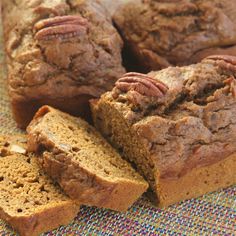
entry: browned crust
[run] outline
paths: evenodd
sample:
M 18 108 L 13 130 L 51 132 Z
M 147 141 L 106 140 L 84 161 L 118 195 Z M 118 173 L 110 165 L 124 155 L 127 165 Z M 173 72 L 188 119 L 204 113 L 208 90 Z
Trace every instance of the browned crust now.
M 159 184 L 157 189 L 157 193 L 159 193 L 159 201 L 158 205 L 161 207 L 165 207 L 180 201 L 198 197 L 204 194 L 221 189 L 222 188 L 228 187 L 236 183 L 236 176 L 235 172 L 236 168 L 236 153 L 231 155 L 227 158 L 211 165 L 206 166 L 193 169 L 183 176 L 177 179 L 159 179 Z
M 116 11 L 113 19 L 116 25 L 123 37 L 126 46 L 135 59 L 137 70 L 146 72 L 163 68 L 173 65 L 188 65 L 200 61 L 204 58 L 212 54 L 231 55 L 236 55 L 235 47 L 234 12 L 231 7 L 236 3 L 233 0 L 223 4 L 220 8 L 216 1 L 178 1 L 147 1 L 137 2 L 137 4 L 129 3 Z M 215 15 L 217 11 L 217 17 L 211 17 L 211 21 L 204 21 L 205 18 Z M 201 24 L 196 24 L 198 18 L 200 18 Z M 204 27 L 204 24 L 209 24 L 210 27 Z M 202 45 L 202 35 L 204 38 L 204 42 Z M 220 29 L 224 29 L 225 35 Z M 127 54 L 127 60 L 131 56 Z M 217 28 L 212 26 L 217 24 Z M 155 24 L 155 30 L 152 29 Z M 224 18 L 228 20 L 221 20 Z M 209 36 L 210 34 L 215 36 Z M 223 17 L 218 17 L 220 15 Z
M 77 214 L 79 210 L 79 206 L 75 204 L 72 200 L 71 202 L 60 203 L 49 206 L 46 209 L 42 207 L 42 209 L 37 213 L 32 215 L 26 216 L 13 217 L 6 214 L 0 207 L 0 218 L 4 220 L 10 224 L 14 229 L 18 231 L 21 236 L 36 236 L 44 232 L 55 229 L 61 225 L 67 225 Z
M 235 172 L 236 168 L 236 153 L 213 164 L 207 166 L 197 167 L 190 170 L 184 175 L 178 178 L 168 179 L 164 179 L 159 177 L 157 172 L 155 178 L 155 182 L 157 183 L 157 187 L 152 189 L 156 192 L 154 193 L 150 191 L 149 195 L 155 204 L 156 203 L 159 207 L 166 207 L 172 204 L 185 200 L 198 197 L 204 194 L 224 188 L 228 187 L 236 183 L 236 176 Z M 93 119 L 96 127 L 103 131 L 104 127 L 100 126 L 102 122 L 97 122 L 97 117 L 101 110 L 99 106 L 101 101 L 104 102 L 104 100 L 90 100 L 90 103 Z M 108 103 L 107 99 L 105 103 Z
M 111 88 L 117 77 L 125 72 L 121 59 L 121 51 L 123 43 L 118 33 L 111 23 L 106 11 L 100 2 L 88 1 L 80 1 L 75 4 L 70 4 L 64 1 L 58 1 L 52 4 L 41 1 L 37 1 L 33 3 L 26 1 L 24 5 L 20 3 L 24 1 L 7 1 L 3 0 L 0 7 L 3 9 L 1 16 L 4 27 L 5 48 L 8 68 L 8 87 L 12 104 L 13 116 L 19 128 L 25 129 L 31 120 L 35 112 L 43 105 L 50 105 L 73 115 L 79 115 L 91 122 L 88 100 L 93 97 L 99 97 L 102 93 Z M 57 50 L 53 49 L 54 42 L 42 39 L 49 39 L 53 40 L 55 35 L 51 35 L 47 27 L 45 38 L 42 34 L 40 39 L 39 34 L 42 30 L 40 24 L 47 22 L 59 17 L 75 17 L 75 12 L 77 20 L 80 14 L 85 22 L 76 21 L 76 25 L 70 21 L 70 29 L 64 25 L 60 34 L 62 37 L 57 43 Z M 43 74 L 37 72 L 42 69 L 26 68 L 29 64 L 36 62 L 39 67 L 45 64 L 47 68 L 42 70 Z M 104 33 L 104 37 L 93 37 L 101 31 Z M 67 42 L 58 42 L 62 39 L 69 39 L 71 40 L 71 44 Z M 65 66 L 61 64 L 64 59 L 71 62 Z M 49 67 L 58 72 L 52 74 L 48 69 Z M 36 84 L 34 79 L 38 79 L 44 81 Z M 17 24 L 21 20 L 28 22 L 24 24 Z M 74 37 L 69 37 L 75 35 L 82 38 L 79 40 Z M 92 63 L 88 64 L 86 58 L 90 61 L 93 57 Z M 28 35 L 25 43 L 23 43 L 25 35 Z M 89 20 L 89 26 L 84 24 Z M 77 30 L 71 32 L 71 27 Z M 82 44 L 87 44 L 87 50 Z M 65 54 L 65 58 L 62 58 L 61 54 Z M 60 66 L 55 62 L 58 59 Z M 62 79 L 61 74 L 65 74 Z M 57 91 L 53 89 L 57 86 Z M 58 50 L 59 54 L 54 53 Z M 17 33 L 12 35 L 13 31 Z M 39 28 L 40 32 L 36 32 Z M 25 81 L 29 79 L 29 83 Z
M 41 106 L 45 105 L 49 105 L 69 113 L 76 116 L 80 116 L 89 121 L 90 121 L 91 118 L 88 101 L 92 97 L 88 95 L 80 95 L 78 96 L 69 98 L 47 99 L 43 99 L 31 101 L 12 101 L 12 105 L 13 115 L 15 120 L 18 125 L 19 128 L 24 129 L 25 129 L 32 119 L 34 115 Z
M 44 155 L 42 160 L 44 169 L 51 177 L 57 181 L 65 192 L 73 199 L 78 201 L 84 205 L 95 206 L 103 208 L 106 208 L 118 211 L 125 211 L 148 189 L 148 184 L 140 183 L 133 181 L 121 179 L 107 180 L 100 177 L 86 169 L 81 167 L 77 164 L 70 162 L 60 162 L 54 158 L 50 155 Z

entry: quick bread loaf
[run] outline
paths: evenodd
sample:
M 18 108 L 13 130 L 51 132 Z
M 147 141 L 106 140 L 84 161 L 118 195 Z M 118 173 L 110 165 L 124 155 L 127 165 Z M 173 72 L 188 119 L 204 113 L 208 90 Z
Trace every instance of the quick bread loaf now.
M 27 154 L 26 149 L 26 136 L 22 135 L 23 136 L 0 136 L 0 208 L 0 219 L 2 219 L 9 223 L 22 236 L 37 236 L 41 233 L 51 230 L 60 226 L 65 225 L 72 221 L 79 211 L 79 203 L 68 198 L 56 184 L 46 175 L 42 171 L 39 167 L 37 157 L 31 154 Z
M 224 56 L 211 56 L 199 63 L 183 67 L 170 67 L 157 72 L 152 72 L 148 74 L 128 73 L 118 80 L 113 90 L 104 94 L 99 101 L 92 101 L 92 107 L 95 126 L 114 146 L 119 149 L 128 160 L 135 164 L 139 172 L 145 176 L 155 194 L 155 201 L 161 206 L 167 206 L 176 202 L 198 196 L 236 183 L 236 121 L 235 117 L 236 107 L 236 57 Z
M 77 0 L 73 1 L 59 0 L 55 1 L 37 0 L 30 1 L 26 0 L 19 1 L 9 0 L 2 0 L 2 14 L 8 73 L 9 89 L 14 117 L 19 127 L 25 128 L 30 121 L 37 110 L 43 105 L 51 105 L 73 114 L 89 118 L 89 109 L 88 100 L 91 98 L 99 97 L 102 93 L 112 88 L 117 78 L 124 73 L 124 69 L 121 63 L 121 49 L 123 44 L 121 39 L 115 28 L 112 25 L 110 17 L 98 0 Z
M 128 56 L 133 53 L 131 64 L 134 60 L 138 65 L 137 69 L 148 72 L 152 70 L 158 70 L 169 66 L 182 65 L 186 65 L 198 62 L 209 55 L 220 54 L 236 55 L 236 27 L 235 12 L 236 0 L 180 0 L 176 1 L 170 0 L 143 0 L 141 1 L 131 1 L 116 11 L 114 18 L 115 23 L 121 34 L 125 42 L 127 50 L 129 50 Z
M 81 204 L 107 208 L 119 211 L 125 211 L 145 192 L 148 186 L 147 182 L 124 160 L 121 157 L 102 137 L 95 129 L 86 122 L 79 118 L 74 117 L 48 106 L 43 106 L 36 114 L 27 129 L 28 133 L 28 150 L 40 153 L 40 157 L 43 169 L 53 178 L 72 199 L 78 200 Z

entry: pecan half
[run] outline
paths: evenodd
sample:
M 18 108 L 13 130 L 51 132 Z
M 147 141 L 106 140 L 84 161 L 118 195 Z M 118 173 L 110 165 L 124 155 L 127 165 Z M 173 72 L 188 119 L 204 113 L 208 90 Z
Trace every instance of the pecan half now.
M 221 55 L 213 55 L 206 58 L 209 59 L 216 61 L 216 63 L 221 69 L 228 70 L 234 73 L 236 73 L 236 58 L 235 56 Z
M 35 39 L 40 40 L 50 40 L 56 38 L 64 39 L 74 37 L 83 33 L 86 32 L 87 27 L 88 23 L 86 19 L 80 16 L 72 15 L 74 16 L 71 15 L 67 16 L 58 16 L 40 21 L 35 24 L 34 29 L 36 30 Z
M 236 81 L 234 77 L 231 77 L 229 78 L 224 81 L 224 83 L 229 85 L 230 91 L 234 98 L 236 98 Z
M 115 87 L 124 92 L 133 91 L 135 91 L 142 95 L 147 96 L 157 97 L 161 97 L 165 95 L 169 88 L 162 82 L 156 79 L 149 77 L 148 75 L 139 73 L 132 72 L 126 74 L 116 82 Z

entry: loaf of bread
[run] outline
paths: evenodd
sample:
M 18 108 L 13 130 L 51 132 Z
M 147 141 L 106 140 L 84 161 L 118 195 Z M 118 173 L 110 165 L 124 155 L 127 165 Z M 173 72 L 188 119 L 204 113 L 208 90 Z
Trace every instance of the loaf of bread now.
M 156 202 L 161 206 L 167 206 L 182 200 L 192 198 L 236 183 L 236 115 L 236 57 L 226 56 L 212 56 L 205 59 L 200 63 L 182 67 L 170 67 L 157 72 L 152 72 L 148 74 L 128 73 L 118 80 L 115 87 L 112 91 L 105 94 L 97 101 L 92 101 L 92 106 L 95 126 L 102 132 L 104 136 L 120 150 L 122 150 L 125 157 L 136 165 L 137 169 L 145 176 L 153 190 Z
M 217 54 L 225 54 L 236 55 L 236 21 L 235 17 L 236 9 L 236 0 L 180 0 L 176 1 L 170 0 L 143 0 L 141 1 L 133 1 L 127 4 L 115 12 L 114 20 L 126 43 L 127 48 L 133 56 L 132 62 L 138 59 L 136 62 L 138 65 L 137 69 L 149 72 L 151 70 L 158 70 L 173 65 L 185 65 L 199 62 L 204 58 L 210 55 Z
M 120 156 L 102 137 L 97 131 L 86 122 L 79 118 L 74 117 L 45 105 L 36 114 L 33 120 L 27 128 L 28 134 L 28 150 L 41 153 L 41 160 L 43 169 L 56 181 L 58 182 L 63 189 L 72 199 L 76 199 L 82 204 L 107 208 L 119 211 L 124 211 L 145 192 L 148 186 L 147 182 L 124 160 Z
M 117 78 L 124 73 L 124 69 L 121 64 L 121 56 L 122 40 L 112 24 L 108 14 L 97 0 L 76 0 L 72 1 L 60 0 L 55 1 L 39 0 L 34 0 L 30 1 L 26 0 L 17 1 L 13 0 L 2 0 L 2 12 L 4 35 L 8 69 L 9 88 L 13 112 L 15 120 L 21 128 L 25 128 L 39 107 L 45 104 L 54 106 L 75 115 L 80 115 L 84 117 L 89 117 L 89 109 L 88 99 L 98 97 L 104 92 L 112 88 Z
M 6 137 L 0 136 L 0 214 L 0 218 L 9 223 L 14 229 L 18 231 L 21 236 L 37 236 L 41 233 L 51 230 L 65 224 L 68 224 L 77 214 L 79 210 L 79 205 L 75 202 L 67 197 L 58 186 L 53 183 L 51 179 L 44 174 L 39 167 L 36 156 L 26 153 L 26 142 L 27 140 L 25 136 L 11 136 Z

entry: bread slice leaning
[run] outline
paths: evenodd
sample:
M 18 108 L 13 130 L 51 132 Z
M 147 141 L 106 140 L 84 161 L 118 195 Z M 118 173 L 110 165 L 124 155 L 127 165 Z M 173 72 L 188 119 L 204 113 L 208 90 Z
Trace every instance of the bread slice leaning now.
M 119 211 L 124 211 L 145 192 L 148 187 L 147 183 L 126 161 L 122 159 L 118 152 L 109 145 L 95 129 L 86 122 L 79 118 L 74 117 L 48 106 L 43 106 L 36 114 L 33 120 L 27 129 L 28 133 L 28 147 L 30 151 L 41 152 L 42 167 L 53 179 L 57 181 L 64 190 L 72 199 L 76 199 L 83 204 L 112 209 Z
M 60 187 L 54 184 L 51 179 L 40 170 L 36 157 L 32 155 L 26 154 L 26 137 L 22 135 L 17 137 L 9 136 L 6 137 L 0 136 L 0 201 L 0 218 L 7 222 L 22 236 L 35 236 L 58 227 L 61 225 L 66 225 L 76 216 L 79 210 L 79 206 L 75 201 L 71 200 L 61 191 Z

